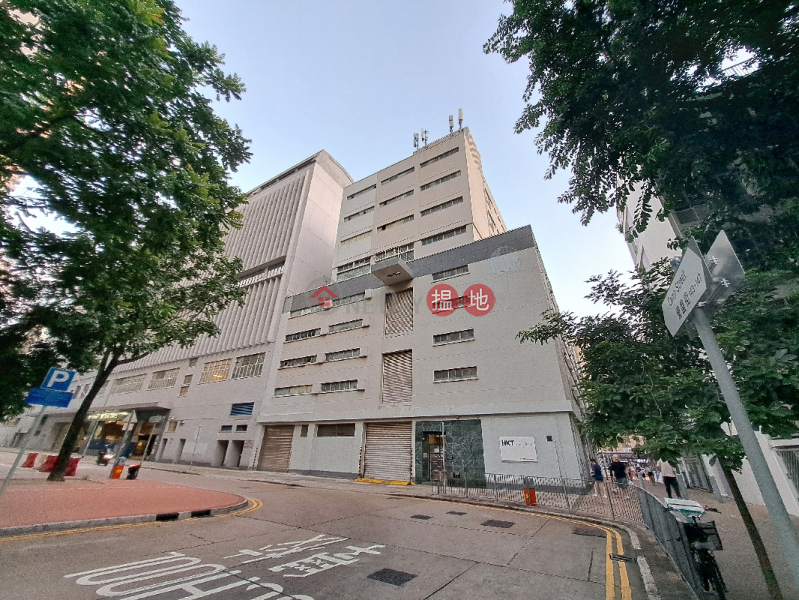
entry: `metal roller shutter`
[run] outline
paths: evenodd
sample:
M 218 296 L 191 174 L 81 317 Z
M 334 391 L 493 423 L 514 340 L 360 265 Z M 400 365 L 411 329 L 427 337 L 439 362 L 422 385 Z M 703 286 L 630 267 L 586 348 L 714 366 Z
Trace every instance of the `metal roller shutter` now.
M 409 481 L 411 477 L 412 447 L 412 429 L 411 422 L 400 422 L 398 423 L 372 423 L 366 425 L 366 441 L 364 457 L 364 477 L 368 478 L 397 481 Z
M 265 429 L 258 469 L 267 471 L 288 472 L 289 466 L 294 429 L 294 425 L 282 425 L 280 426 L 267 426 Z
M 390 292 L 386 294 L 386 308 L 385 335 L 391 335 L 412 332 L 413 328 L 413 289 L 409 289 L 395 294 Z
M 404 351 L 383 355 L 382 403 L 411 402 L 413 393 L 412 382 L 412 351 Z

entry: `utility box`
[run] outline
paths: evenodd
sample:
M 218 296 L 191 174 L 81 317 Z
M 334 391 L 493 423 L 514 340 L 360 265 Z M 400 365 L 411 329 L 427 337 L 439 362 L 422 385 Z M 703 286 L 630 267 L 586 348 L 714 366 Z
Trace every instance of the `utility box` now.
M 536 493 L 534 488 L 526 488 L 522 491 L 524 492 L 525 504 L 528 506 L 537 506 Z

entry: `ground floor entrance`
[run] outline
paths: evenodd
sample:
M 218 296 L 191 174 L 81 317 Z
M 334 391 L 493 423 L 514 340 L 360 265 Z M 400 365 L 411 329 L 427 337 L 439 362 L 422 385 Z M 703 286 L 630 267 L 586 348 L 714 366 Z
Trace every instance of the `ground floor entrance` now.
M 265 428 L 258 468 L 260 470 L 283 472 L 288 472 L 290 463 L 292 444 L 295 426 L 293 425 L 267 425 Z
M 396 481 L 410 481 L 412 473 L 412 422 L 379 423 L 367 423 L 363 467 L 363 476 L 366 478 Z

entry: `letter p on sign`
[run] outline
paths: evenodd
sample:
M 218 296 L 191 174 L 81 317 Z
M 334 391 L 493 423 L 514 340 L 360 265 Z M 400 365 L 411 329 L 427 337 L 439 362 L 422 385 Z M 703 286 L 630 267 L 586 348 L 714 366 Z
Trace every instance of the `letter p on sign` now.
M 42 388 L 50 390 L 61 391 L 67 391 L 76 373 L 75 371 L 52 367 L 45 378 Z

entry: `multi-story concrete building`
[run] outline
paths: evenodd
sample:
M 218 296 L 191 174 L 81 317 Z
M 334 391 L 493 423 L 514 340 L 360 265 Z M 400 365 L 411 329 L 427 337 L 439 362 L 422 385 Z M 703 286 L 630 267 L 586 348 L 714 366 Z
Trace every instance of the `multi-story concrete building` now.
M 445 471 L 456 478 L 482 480 L 485 473 L 577 477 L 586 472 L 575 422 L 579 408 L 572 391 L 573 357 L 562 344 L 520 345 L 515 334 L 538 321 L 541 312 L 556 306 L 530 227 L 507 232 L 482 172 L 480 156 L 467 128 L 420 148 L 413 155 L 345 188 L 336 246 L 335 282 L 323 287 L 324 281 L 286 300 L 277 336 L 281 357 L 273 365 L 258 420 L 264 427 L 258 467 L 262 469 L 404 481 L 437 479 Z
M 171 347 L 119 369 L 96 401 L 87 426 L 86 444 L 93 447 L 130 438 L 135 445 L 134 456 L 150 453 L 155 460 L 405 481 L 426 481 L 447 474 L 465 481 L 482 481 L 486 473 L 581 478 L 588 474 L 575 424 L 580 410 L 573 393 L 574 355 L 561 343 L 520 345 L 516 333 L 536 323 L 544 310 L 557 308 L 530 226 L 508 232 L 482 173 L 480 155 L 467 128 L 420 148 L 409 157 L 355 183 L 324 151 L 253 190 L 243 211 L 243 228 L 228 235 L 226 252 L 245 261 L 240 283 L 250 289 L 244 307 L 230 307 L 219 316 L 220 336 L 201 340 L 190 348 Z M 76 408 L 51 411 L 35 446 L 57 449 Z M 87 375 L 76 382 L 76 406 L 92 381 Z M 25 432 L 23 421 L 13 432 Z
M 635 265 L 647 269 L 660 258 L 676 256 L 680 253 L 667 247 L 670 241 L 681 236 L 684 229 L 703 220 L 708 215 L 702 206 L 683 206 L 672 212 L 666 220 L 651 219 L 646 229 L 635 237 L 628 235 L 634 222 L 634 217 L 639 208 L 640 196 L 632 196 L 623 211 L 618 211 L 618 217 L 623 232 L 628 240 L 628 247 Z M 799 516 L 799 439 L 777 439 L 756 431 L 757 437 L 787 509 L 792 514 Z M 711 465 L 710 456 L 695 457 L 687 456 L 681 462 L 683 475 L 688 483 L 696 487 L 711 488 L 724 495 L 731 496 L 720 466 L 714 461 Z M 735 475 L 745 501 L 756 504 L 764 504 L 749 463 L 745 458 L 742 473 Z M 653 215 L 664 208 L 656 197 L 652 199 Z
M 275 343 L 284 297 L 306 290 L 312 283 L 329 276 L 333 259 L 343 188 L 353 182 L 344 169 L 324 150 L 250 191 L 247 204 L 241 207 L 243 226 L 227 233 L 225 253 L 243 259 L 240 285 L 249 289 L 243 306 L 230 306 L 216 318 L 222 332 L 215 338 L 202 337 L 191 348 L 170 347 L 115 370 L 101 394 L 95 399 L 86 427 L 87 438 L 83 441 L 93 449 L 106 442 L 117 443 L 126 435 L 136 444 L 134 456 L 153 450 L 156 459 L 241 467 L 251 466 L 256 442 L 260 438 L 255 416 L 259 414 L 265 383 L 275 355 Z M 33 448 L 58 450 L 77 407 L 89 388 L 94 374 L 86 374 L 75 381 L 75 397 L 68 409 L 48 409 L 45 422 L 34 435 Z M 17 445 L 34 420 L 26 414 L 12 427 L 7 427 L 1 443 Z

